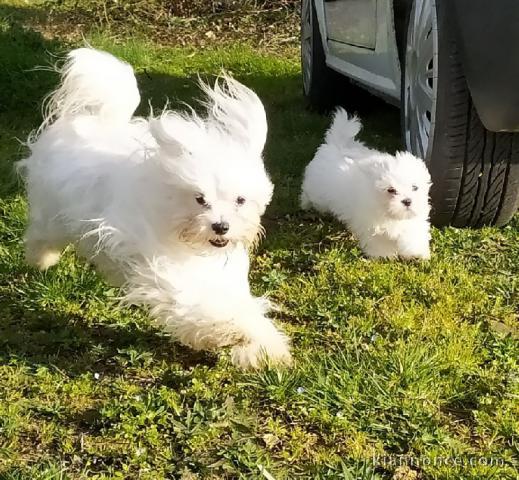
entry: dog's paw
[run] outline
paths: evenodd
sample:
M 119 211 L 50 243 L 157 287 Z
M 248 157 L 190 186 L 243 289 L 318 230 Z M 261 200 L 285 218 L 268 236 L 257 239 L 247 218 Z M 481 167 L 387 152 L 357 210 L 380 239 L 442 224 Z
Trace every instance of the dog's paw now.
M 26 247 L 26 253 L 25 257 L 28 264 L 37 268 L 43 271 L 57 264 L 60 258 L 61 253 L 59 250 L 49 249 L 39 249 Z
M 430 250 L 428 249 L 424 250 L 412 251 L 400 252 L 399 256 L 404 259 L 409 260 L 429 260 L 431 257 Z
M 276 366 L 281 365 L 288 366 L 292 364 L 292 358 L 289 345 L 285 337 L 278 341 L 269 343 L 269 344 L 252 341 L 250 343 L 234 346 L 231 351 L 231 355 L 233 364 L 243 369 L 258 369 L 270 365 Z
M 369 239 L 369 241 L 363 242 L 362 241 L 361 245 L 364 255 L 368 258 L 376 260 L 377 259 L 387 259 L 396 258 L 397 254 L 397 250 L 395 242 L 384 238 L 375 236 Z

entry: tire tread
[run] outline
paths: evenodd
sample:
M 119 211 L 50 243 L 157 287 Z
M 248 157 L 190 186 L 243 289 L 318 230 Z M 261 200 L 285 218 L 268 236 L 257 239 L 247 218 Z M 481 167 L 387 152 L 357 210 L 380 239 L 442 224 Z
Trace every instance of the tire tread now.
M 449 30 L 449 22 L 439 14 L 439 19 L 443 18 L 444 24 L 438 27 L 444 29 L 443 71 L 447 76 L 444 81 L 443 112 L 444 123 L 438 128 L 439 132 L 435 136 L 435 141 L 440 141 L 442 145 L 433 155 L 433 161 L 444 156 L 444 171 L 435 171 L 441 176 L 440 185 L 433 185 L 432 197 L 435 209 L 433 219 L 439 225 L 449 224 L 461 227 L 466 226 L 479 227 L 493 224 L 502 225 L 509 221 L 518 206 L 519 198 L 519 133 L 497 133 L 486 130 L 481 121 L 471 98 L 463 68 L 456 38 Z

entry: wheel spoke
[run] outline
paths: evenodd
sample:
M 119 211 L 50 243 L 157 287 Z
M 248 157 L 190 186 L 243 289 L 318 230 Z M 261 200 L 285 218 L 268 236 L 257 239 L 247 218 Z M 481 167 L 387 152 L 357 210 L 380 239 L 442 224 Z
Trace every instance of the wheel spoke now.
M 420 44 L 419 49 L 417 52 L 418 58 L 419 60 L 418 67 L 422 72 L 426 72 L 429 68 L 429 64 L 433 58 L 433 47 L 432 42 L 425 38 Z
M 408 37 L 406 50 L 405 83 L 404 114 L 406 118 L 406 139 L 407 147 L 417 155 L 426 158 L 431 130 L 431 120 L 433 115 L 435 98 L 435 81 L 436 75 L 434 58 L 436 42 L 434 7 L 432 0 L 416 0 L 414 4 L 408 27 Z
M 421 11 L 420 20 L 417 26 L 417 30 L 420 34 L 420 37 L 426 37 L 430 29 L 432 23 L 431 14 L 431 10 L 432 6 L 430 0 L 423 0 L 419 3 L 421 3 Z
M 427 4 L 426 0 L 417 0 L 416 4 L 419 11 L 418 12 L 415 25 L 415 34 L 418 38 L 423 32 L 425 23 L 427 22 Z
M 417 102 L 418 108 L 424 111 L 428 110 L 430 111 L 432 107 L 433 98 L 433 94 L 432 89 L 430 89 L 424 85 L 421 84 L 421 78 L 419 83 L 416 87 L 415 91 L 416 91 Z

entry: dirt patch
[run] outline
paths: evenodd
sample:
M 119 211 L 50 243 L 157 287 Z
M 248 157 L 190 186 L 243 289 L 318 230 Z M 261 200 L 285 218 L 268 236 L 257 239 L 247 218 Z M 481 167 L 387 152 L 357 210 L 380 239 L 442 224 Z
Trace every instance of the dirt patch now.
M 79 2 L 75 0 L 47 0 L 43 5 L 42 14 L 33 17 L 36 27 L 48 36 L 57 36 L 74 39 L 97 29 L 110 32 L 115 38 L 141 34 L 164 45 L 191 45 L 200 47 L 240 42 L 253 45 L 259 49 L 273 51 L 297 48 L 299 40 L 299 2 L 294 0 L 181 0 L 173 2 L 165 0 L 88 0 Z

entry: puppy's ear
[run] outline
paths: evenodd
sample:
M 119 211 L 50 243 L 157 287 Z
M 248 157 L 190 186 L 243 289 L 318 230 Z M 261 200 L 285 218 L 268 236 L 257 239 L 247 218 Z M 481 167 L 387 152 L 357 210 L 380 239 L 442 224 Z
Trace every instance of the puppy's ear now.
M 165 111 L 159 117 L 150 119 L 149 123 L 151 133 L 161 148 L 171 156 L 179 156 L 184 153 L 192 153 L 196 145 L 200 140 L 200 136 L 205 130 L 204 123 L 194 114 L 187 116 L 169 111 Z
M 224 131 L 235 139 L 239 140 L 254 156 L 260 157 L 265 144 L 267 133 L 267 121 L 264 107 L 258 96 L 251 90 L 225 74 L 217 80 L 213 88 L 201 82 L 201 87 L 208 99 L 204 104 L 208 112 L 207 120 L 209 128 L 213 127 Z
M 409 172 L 409 178 L 412 178 L 415 182 L 420 183 L 424 187 L 428 188 L 432 185 L 431 180 L 431 176 L 426 164 L 422 159 L 416 156 L 409 152 L 402 151 L 396 153 L 396 157 L 398 161 L 402 163 L 404 168 Z

